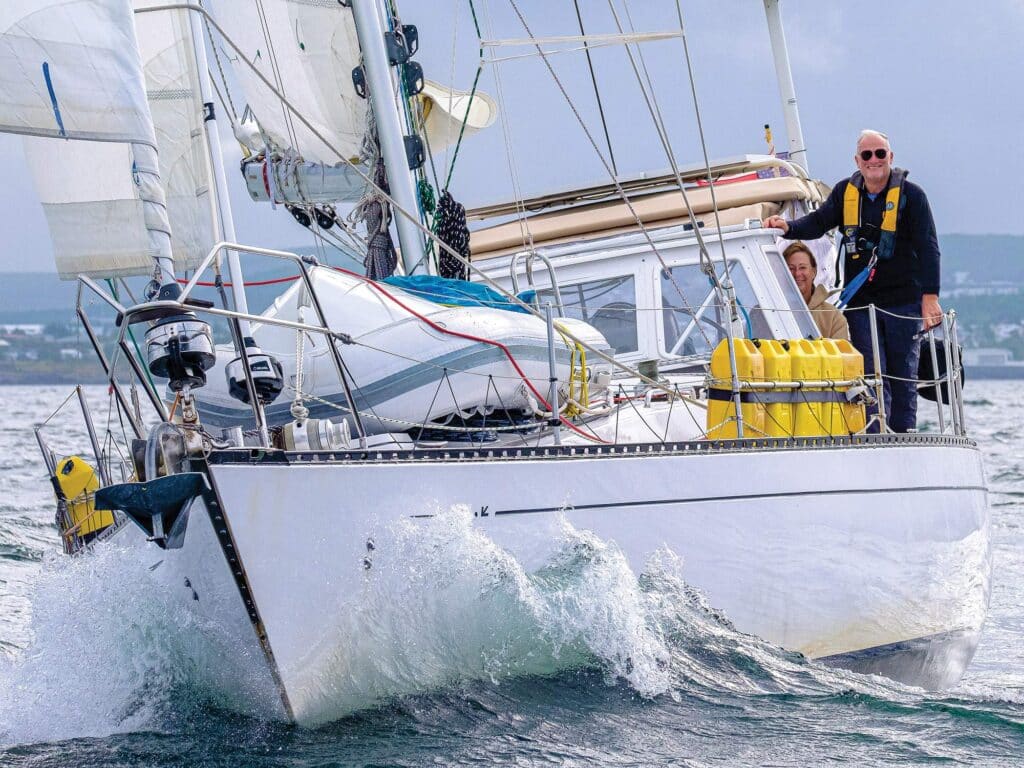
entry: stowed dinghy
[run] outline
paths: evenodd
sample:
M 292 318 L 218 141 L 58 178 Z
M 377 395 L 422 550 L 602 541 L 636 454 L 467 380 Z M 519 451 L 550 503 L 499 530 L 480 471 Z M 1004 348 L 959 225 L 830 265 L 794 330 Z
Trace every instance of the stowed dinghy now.
M 494 411 L 533 411 L 548 393 L 549 367 L 546 323 L 530 314 L 480 306 L 444 306 L 413 295 L 394 286 L 372 282 L 362 277 L 324 267 L 311 270 L 311 279 L 329 327 L 352 338 L 343 348 L 355 405 L 363 416 L 364 427 L 371 432 L 401 431 L 455 414 L 463 418 L 488 415 Z M 286 327 L 265 324 L 253 326 L 253 337 L 261 349 L 281 362 L 286 391 L 265 409 L 270 426 L 291 421 L 290 404 L 300 389 L 311 417 L 340 419 L 349 408 L 324 336 L 303 333 Z M 218 346 L 216 367 L 210 373 L 208 386 L 196 394 L 203 422 L 221 427 L 252 423 L 252 409 L 229 394 L 225 369 L 238 356 L 230 344 Z M 263 316 L 318 325 L 317 314 L 300 280 L 280 296 Z M 603 336 L 589 325 L 574 319 L 558 319 L 555 326 L 569 331 L 591 347 L 613 353 Z M 561 382 L 569 381 L 573 366 L 571 341 L 555 332 L 556 374 Z M 598 394 L 599 383 L 610 378 L 611 365 L 594 356 L 588 359 L 590 397 Z

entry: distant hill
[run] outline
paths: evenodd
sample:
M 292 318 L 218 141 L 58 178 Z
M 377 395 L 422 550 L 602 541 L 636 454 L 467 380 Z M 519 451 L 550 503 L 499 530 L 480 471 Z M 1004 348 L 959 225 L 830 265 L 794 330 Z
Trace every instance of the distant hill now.
M 1020 285 L 1024 293 L 1024 236 L 947 234 L 940 237 L 943 259 L 944 287 L 951 288 L 956 273 L 968 273 L 970 283 L 1005 281 Z M 75 283 L 59 281 L 54 273 L 0 273 L 0 323 L 35 323 L 66 322 L 74 319 L 74 304 L 77 287 Z M 969 310 L 964 316 L 983 322 L 986 304 L 998 309 L 999 323 L 1004 321 L 1020 306 L 1020 297 L 1009 297 L 993 302 L 985 297 L 959 297 L 955 303 Z M 294 273 L 288 264 L 267 261 L 266 266 L 259 264 L 247 270 L 247 278 L 255 280 L 262 280 Z M 262 310 L 282 288 L 279 284 L 250 290 L 251 309 L 257 312 Z M 342 264 L 343 257 L 334 255 L 331 262 L 351 268 L 360 268 L 352 260 Z M 293 249 L 300 254 L 311 253 L 310 248 Z M 1019 316 L 1024 316 L 1024 307 L 1020 307 Z
M 76 281 L 61 281 L 55 273 L 32 272 L 0 273 L 0 323 L 24 323 L 43 324 L 74 321 L 75 317 L 75 304 L 78 287 Z M 261 281 L 295 274 L 296 270 L 288 263 L 266 259 L 254 262 L 246 271 L 247 280 Z M 249 289 L 248 293 L 251 311 L 262 311 L 282 289 L 281 283 Z M 330 257 L 330 263 L 352 269 L 363 269 L 354 261 L 334 252 Z M 146 281 L 142 278 L 131 278 L 129 282 L 134 290 L 141 290 Z M 198 289 L 196 295 L 205 298 L 213 298 L 213 289 Z M 300 255 L 309 255 L 314 251 L 308 247 L 290 249 Z
M 942 253 L 942 268 L 944 276 L 944 285 L 950 285 L 952 276 L 957 272 L 968 272 L 972 282 L 1008 281 L 1024 286 L 1024 236 L 1004 235 L 972 235 L 951 234 L 940 236 L 940 246 Z

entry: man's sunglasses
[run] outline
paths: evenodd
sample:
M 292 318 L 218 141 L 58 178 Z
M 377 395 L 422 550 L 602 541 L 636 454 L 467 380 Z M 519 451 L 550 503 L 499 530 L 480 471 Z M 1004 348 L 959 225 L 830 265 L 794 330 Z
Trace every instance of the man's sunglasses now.
M 871 159 L 872 155 L 878 159 L 884 159 L 890 154 L 888 149 L 879 148 L 874 150 L 864 150 L 859 153 L 862 160 L 867 161 Z

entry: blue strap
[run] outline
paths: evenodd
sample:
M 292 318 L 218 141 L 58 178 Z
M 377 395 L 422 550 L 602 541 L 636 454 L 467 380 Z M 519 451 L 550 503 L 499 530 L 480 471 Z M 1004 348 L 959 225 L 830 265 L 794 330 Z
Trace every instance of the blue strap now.
M 844 310 L 849 302 L 863 285 L 869 280 L 872 275 L 878 260 L 877 254 L 871 256 L 871 258 L 866 267 L 851 280 L 841 292 L 837 307 Z
M 66 137 L 66 133 L 51 78 L 49 68 L 48 62 L 42 62 L 42 70 L 58 127 L 61 136 Z

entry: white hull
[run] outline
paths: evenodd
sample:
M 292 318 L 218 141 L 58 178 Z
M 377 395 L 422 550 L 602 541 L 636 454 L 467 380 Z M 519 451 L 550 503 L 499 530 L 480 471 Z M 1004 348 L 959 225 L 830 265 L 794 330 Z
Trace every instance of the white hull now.
M 279 699 L 255 706 L 311 725 L 337 716 L 339 702 L 365 700 L 368 690 L 344 690 L 359 683 L 346 666 L 346 649 L 357 644 L 359 602 L 370 580 L 395 577 L 374 570 L 374 561 L 386 561 L 391 529 L 462 504 L 472 509 L 480 531 L 529 572 L 548 564 L 565 523 L 619 546 L 638 575 L 651 555 L 664 546 L 684 559 L 683 577 L 741 630 L 806 655 L 864 671 L 880 671 L 912 684 L 941 689 L 957 682 L 973 653 L 989 599 L 990 550 L 986 494 L 979 453 L 969 441 L 911 436 L 816 446 L 734 450 L 703 444 L 577 448 L 575 457 L 554 459 L 555 448 L 488 456 L 486 451 L 457 451 L 374 455 L 369 459 L 321 454 L 269 454 L 261 461 L 240 450 L 212 456 L 210 471 L 226 521 L 218 539 L 199 499 L 193 506 L 183 549 L 161 552 L 174 584 L 187 577 L 201 596 L 193 605 L 213 619 L 233 622 L 242 632 L 243 654 L 260 662 L 247 683 L 260 696 L 278 686 Z M 238 552 L 241 566 L 228 571 L 213 551 Z M 258 613 L 248 616 L 238 589 L 250 589 Z M 251 626 L 266 628 L 262 648 Z

